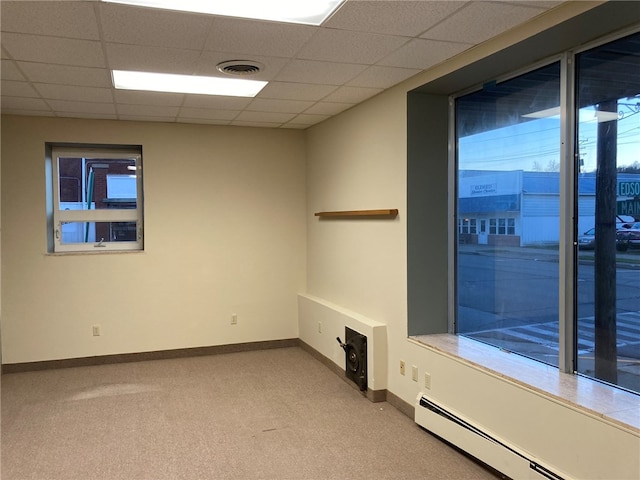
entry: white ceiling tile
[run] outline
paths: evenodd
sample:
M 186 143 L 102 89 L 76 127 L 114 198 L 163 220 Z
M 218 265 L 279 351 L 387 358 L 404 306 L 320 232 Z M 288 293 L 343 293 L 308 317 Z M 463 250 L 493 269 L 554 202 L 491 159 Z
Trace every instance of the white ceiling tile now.
M 57 64 L 96 67 L 106 67 L 101 44 L 95 41 L 71 39 L 32 35 L 7 33 L 3 32 L 1 40 L 3 46 L 16 61 L 28 61 Z
M 183 107 L 191 107 L 201 109 L 237 110 L 241 110 L 247 107 L 252 100 L 252 98 L 244 97 L 232 97 L 208 95 L 186 95 Z
M 179 114 L 179 118 L 199 119 L 220 120 L 234 120 L 240 112 L 240 110 L 220 110 L 216 109 L 194 108 L 181 107 Z
M 350 103 L 341 103 L 323 102 L 325 101 L 316 103 L 304 112 L 309 114 L 328 115 L 336 115 L 341 112 L 353 107 L 354 104 Z
M 98 24 L 92 4 L 87 2 L 78 2 L 60 1 L 56 2 L 34 1 L 10 1 L 4 0 L 0 3 L 2 23 L 11 26 L 3 32 L 17 32 L 71 38 L 94 40 L 99 40 Z
M 175 123 L 176 120 L 175 117 L 169 116 L 157 116 L 135 115 L 118 115 L 118 119 L 126 121 L 135 121 L 156 122 Z
M 106 114 L 115 115 L 116 113 L 114 104 L 105 103 L 84 102 L 60 100 L 48 100 L 47 102 L 51 107 L 53 109 L 58 112 L 94 114 Z
M 319 27 L 271 22 L 262 22 L 233 18 L 215 18 L 205 46 L 205 50 L 224 52 L 236 52 L 241 54 L 288 57 L 293 56 L 303 44 L 308 40 Z
M 469 48 L 468 44 L 455 43 L 422 39 L 414 39 L 379 62 L 379 66 L 389 66 L 416 69 L 426 69 L 439 63 Z
M 561 4 L 565 2 L 562 0 L 557 0 L 547 1 L 543 0 L 539 1 L 535 0 L 528 0 L 528 5 L 542 8 L 547 9 L 552 8 Z
M 404 80 L 421 72 L 421 69 L 413 69 L 378 66 L 371 66 L 346 84 L 352 86 L 356 86 L 378 88 L 388 88 L 399 83 Z
M 27 97 L 38 98 L 40 97 L 37 91 L 33 87 L 30 83 L 21 81 L 2 80 L 0 90 L 3 96 L 23 97 Z
M 390 87 L 534 16 L 563 2 L 546 0 L 508 1 L 350 0 L 321 27 L 223 17 L 128 6 L 91 0 L 61 1 L 0 0 L 3 113 L 93 118 L 131 119 L 188 123 L 245 125 L 267 127 L 306 128 L 312 123 L 340 113 Z M 263 65 L 261 72 L 249 78 L 270 82 L 255 98 L 186 95 L 113 89 L 110 69 L 119 69 L 226 77 L 216 69 L 216 64 L 230 60 L 256 61 Z
M 267 57 L 255 55 L 250 55 L 250 58 L 245 58 L 246 55 L 239 53 L 213 52 L 207 51 L 200 54 L 196 69 L 196 73 L 202 75 L 207 75 L 223 77 L 228 77 L 228 75 L 219 72 L 216 67 L 219 63 L 234 60 L 243 60 L 249 62 L 256 62 L 262 65 L 262 69 L 256 74 L 245 77 L 249 79 L 254 80 L 270 81 L 274 79 L 280 71 L 289 60 L 281 57 Z
M 109 66 L 112 69 L 183 74 L 193 74 L 196 68 L 199 56 L 199 52 L 193 50 L 171 49 L 173 48 L 130 45 L 107 43 L 106 49 Z
M 339 88 L 334 92 L 323 99 L 325 102 L 349 103 L 356 104 L 361 102 L 383 91 L 383 89 L 377 88 L 354 87 L 344 86 Z
M 107 42 L 188 49 L 201 50 L 207 37 L 212 21 L 212 17 L 204 15 L 197 15 L 173 11 L 160 10 L 149 8 L 137 8 L 111 4 L 101 4 L 101 18 L 104 38 Z
M 331 117 L 328 115 L 321 115 L 303 114 L 299 114 L 292 119 L 290 123 L 301 125 L 313 125 L 321 122 Z
M 179 123 L 192 124 L 199 124 L 220 125 L 229 125 L 231 121 L 227 120 L 220 120 L 200 118 L 194 118 L 178 117 L 175 121 Z
M 38 83 L 33 85 L 44 99 L 85 101 L 90 102 L 109 103 L 113 101 L 111 89 L 105 88 L 84 87 L 50 84 L 40 84 Z
M 40 116 L 53 117 L 58 116 L 53 111 L 49 110 L 30 110 L 26 111 L 21 108 L 5 108 L 3 103 L 2 110 L 2 115 L 19 115 L 23 116 L 28 114 L 28 116 Z
M 73 111 L 67 112 L 61 111 L 56 113 L 56 117 L 71 118 L 75 118 L 98 119 L 103 119 L 118 120 L 118 115 L 110 113 L 88 112 L 79 112 Z
M 300 83 L 276 82 L 271 82 L 258 94 L 258 98 L 287 99 L 316 101 L 321 99 L 336 89 L 336 86 L 316 85 Z
M 235 120 L 237 121 L 250 122 L 284 123 L 292 119 L 296 115 L 292 113 L 268 112 L 257 112 L 249 111 L 245 110 L 238 115 Z
M 373 64 L 382 58 L 406 43 L 407 39 L 402 37 L 374 34 L 366 32 L 358 32 L 324 29 L 317 32 L 310 41 L 305 44 L 296 55 L 296 58 L 314 60 L 364 64 Z
M 329 28 L 360 31 L 413 37 L 418 36 L 423 32 L 465 5 L 460 0 L 448 1 L 427 1 L 421 0 L 411 1 L 403 0 L 401 1 L 347 1 L 341 8 L 338 15 L 332 17 L 323 25 Z
M 11 60 L 3 59 L 2 58 L 0 70 L 2 80 L 6 80 L 25 81 L 27 80 L 21 72 L 18 67 L 17 63 Z
M 230 123 L 230 125 L 235 126 L 247 127 L 268 128 L 278 128 L 282 126 L 282 122 L 275 123 L 267 122 L 261 122 L 245 121 L 235 120 Z
M 141 105 L 173 106 L 176 107 L 182 105 L 185 95 L 173 93 L 151 92 L 115 89 L 114 92 L 116 101 L 118 104 Z
M 120 116 L 127 115 L 131 115 L 151 117 L 170 117 L 174 118 L 178 115 L 179 107 L 173 106 L 175 107 L 155 105 L 139 105 L 119 104 L 117 107 L 117 111 Z
M 275 79 L 278 81 L 317 84 L 341 85 L 353 78 L 366 69 L 366 65 L 304 60 L 291 60 L 280 72 Z
M 465 7 L 434 27 L 426 31 L 421 37 L 431 39 L 471 43 L 476 44 L 484 41 L 498 34 L 516 26 L 542 13 L 544 9 L 528 5 L 528 2 L 521 2 L 517 5 L 513 3 L 480 1 L 466 3 Z
M 311 101 L 281 100 L 272 99 L 254 98 L 247 108 L 250 111 L 267 111 L 283 113 L 299 113 L 304 111 L 315 103 Z
M 43 100 L 38 98 L 16 97 L 9 97 L 2 95 L 1 102 L 3 113 L 7 110 L 11 110 L 42 111 L 50 111 L 51 109 L 47 103 Z
M 108 69 L 102 68 L 79 67 L 30 62 L 17 62 L 18 66 L 25 74 L 30 82 L 45 83 L 109 88 L 112 86 L 110 73 Z

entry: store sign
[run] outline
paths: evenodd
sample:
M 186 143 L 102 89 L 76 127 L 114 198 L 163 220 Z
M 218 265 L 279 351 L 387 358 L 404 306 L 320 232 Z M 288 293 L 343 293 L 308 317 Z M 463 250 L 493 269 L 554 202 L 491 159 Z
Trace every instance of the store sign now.
M 631 200 L 619 201 L 617 203 L 617 214 L 619 215 L 640 216 L 640 199 L 635 200 Z
M 618 182 L 618 188 L 617 195 L 624 197 L 640 197 L 640 182 Z
M 487 194 L 493 194 L 497 193 L 497 183 L 484 183 L 482 184 L 474 184 L 470 185 L 470 193 L 472 196 L 482 194 L 486 195 Z

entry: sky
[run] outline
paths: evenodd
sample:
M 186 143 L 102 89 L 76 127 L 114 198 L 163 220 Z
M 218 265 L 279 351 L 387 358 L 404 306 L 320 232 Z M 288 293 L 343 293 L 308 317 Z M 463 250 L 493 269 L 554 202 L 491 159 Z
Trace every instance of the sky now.
M 495 129 L 461 138 L 459 142 L 459 170 L 526 170 L 557 171 L 560 158 L 560 116 L 554 116 L 530 120 L 506 127 Z M 624 99 L 619 101 L 619 111 L 623 113 L 618 116 L 618 166 L 627 166 L 640 161 L 640 98 Z M 583 163 L 582 172 L 593 172 L 596 168 L 597 125 L 595 107 L 581 108 L 578 137 L 579 150 Z

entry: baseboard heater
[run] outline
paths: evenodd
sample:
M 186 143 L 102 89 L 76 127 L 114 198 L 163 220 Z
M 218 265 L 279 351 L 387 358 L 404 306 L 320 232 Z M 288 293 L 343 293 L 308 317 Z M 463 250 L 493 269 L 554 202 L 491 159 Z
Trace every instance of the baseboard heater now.
M 471 423 L 457 414 L 447 409 L 420 393 L 417 398 L 415 412 L 415 422 L 420 426 L 512 479 L 520 479 L 539 480 L 543 479 L 558 480 L 569 480 L 567 476 L 562 476 L 539 463 L 534 459 Z

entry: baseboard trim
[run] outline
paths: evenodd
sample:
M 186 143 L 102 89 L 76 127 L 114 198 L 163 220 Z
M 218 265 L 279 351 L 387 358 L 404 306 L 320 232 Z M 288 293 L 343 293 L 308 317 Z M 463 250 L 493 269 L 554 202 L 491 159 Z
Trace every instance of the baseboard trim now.
M 386 400 L 387 402 L 412 420 L 414 420 L 415 411 L 415 407 L 411 404 L 405 401 L 391 392 L 387 391 L 386 394 Z
M 107 355 L 55 360 L 7 364 L 2 364 L 2 374 L 17 373 L 33 371 L 101 365 L 134 362 L 181 358 L 259 350 L 279 348 L 296 347 L 300 346 L 300 340 L 296 338 L 276 340 L 252 342 L 214 346 L 197 347 L 146 352 Z
M 308 353 L 328 368 L 355 390 L 360 391 L 357 385 L 345 376 L 345 370 L 341 368 L 328 358 L 305 342 L 299 338 L 299 346 Z M 386 401 L 388 393 L 386 389 L 378 390 L 367 389 L 367 391 L 361 393 L 372 402 L 376 403 Z

